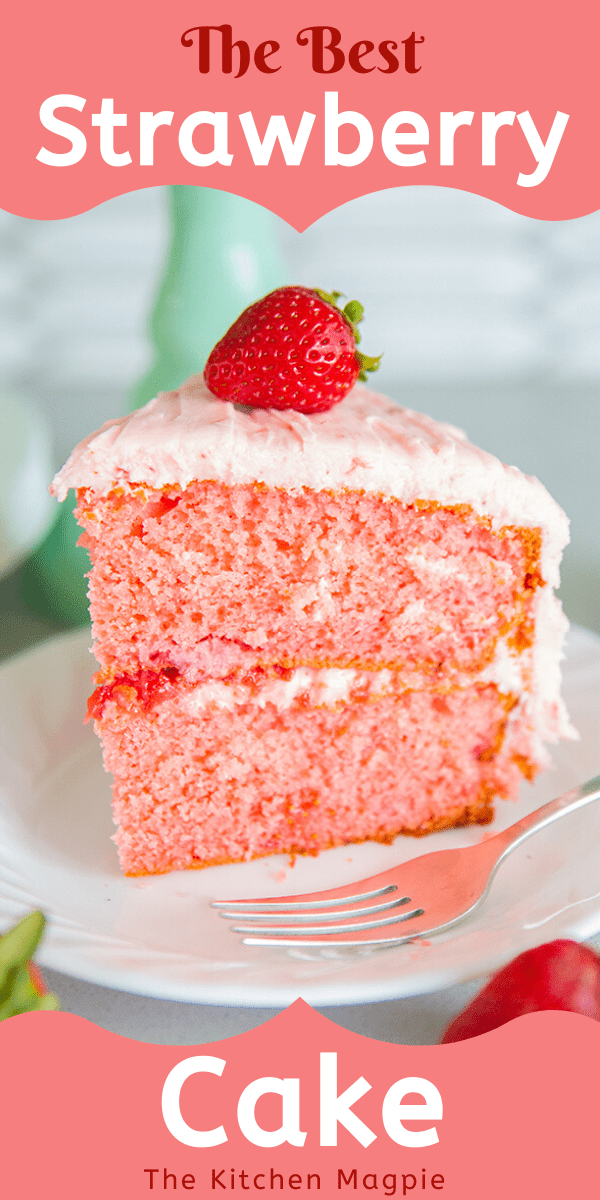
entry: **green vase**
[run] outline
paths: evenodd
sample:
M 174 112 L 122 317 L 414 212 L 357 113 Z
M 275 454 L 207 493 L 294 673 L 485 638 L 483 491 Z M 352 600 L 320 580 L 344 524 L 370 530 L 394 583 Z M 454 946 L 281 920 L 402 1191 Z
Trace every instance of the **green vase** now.
M 155 355 L 151 370 L 132 392 L 131 407 L 136 408 L 163 391 L 175 388 L 190 375 L 201 371 L 212 348 L 245 307 L 263 295 L 287 282 L 286 270 L 275 238 L 275 219 L 269 211 L 247 200 L 231 194 L 192 186 L 176 185 L 169 188 L 172 236 L 167 266 L 158 294 L 150 326 Z

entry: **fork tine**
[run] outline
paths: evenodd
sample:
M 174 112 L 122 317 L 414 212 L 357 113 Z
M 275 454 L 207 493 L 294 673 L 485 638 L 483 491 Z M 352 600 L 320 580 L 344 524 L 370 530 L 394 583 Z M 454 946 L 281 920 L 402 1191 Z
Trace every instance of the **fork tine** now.
M 338 907 L 330 907 L 321 912 L 314 909 L 308 912 L 304 911 L 299 912 L 288 909 L 280 912 L 262 911 L 260 905 L 250 911 L 242 910 L 220 911 L 219 915 L 225 919 L 231 919 L 235 920 L 241 917 L 249 921 L 264 922 L 271 920 L 279 923 L 287 921 L 298 923 L 304 922 L 308 919 L 319 922 L 330 922 L 342 917 L 347 919 L 364 916 L 368 916 L 402 906 L 410 902 L 409 895 L 379 904 L 374 904 L 363 908 L 353 909 Z
M 391 884 L 368 891 L 354 891 L 356 887 L 367 886 L 370 880 L 365 880 L 355 885 L 347 885 L 341 888 L 328 890 L 319 894 L 320 899 L 308 900 L 302 897 L 271 898 L 255 901 L 251 899 L 240 900 L 212 901 L 210 907 L 232 909 L 237 908 L 237 912 L 229 915 L 242 916 L 246 912 L 273 912 L 306 911 L 361 902 L 382 896 L 398 890 L 396 884 Z
M 359 935 L 348 933 L 338 935 L 332 939 L 320 938 L 316 935 L 304 937 L 272 937 L 245 936 L 241 938 L 242 944 L 250 946 L 256 946 L 299 949 L 303 947 L 330 949 L 338 947 L 354 947 L 359 948 L 372 947 L 384 949 L 397 946 L 415 941 L 423 936 L 420 931 L 412 931 L 386 936 L 387 931 L 375 931 L 370 936 L 368 930 Z
M 407 913 L 399 913 L 372 921 L 359 921 L 333 926 L 329 926 L 325 929 L 321 926 L 261 927 L 249 926 L 232 926 L 232 932 L 245 934 L 260 933 L 274 937 L 291 935 L 302 936 L 315 934 L 328 935 L 351 933 L 357 933 L 406 921 L 424 914 L 424 909 L 415 909 Z

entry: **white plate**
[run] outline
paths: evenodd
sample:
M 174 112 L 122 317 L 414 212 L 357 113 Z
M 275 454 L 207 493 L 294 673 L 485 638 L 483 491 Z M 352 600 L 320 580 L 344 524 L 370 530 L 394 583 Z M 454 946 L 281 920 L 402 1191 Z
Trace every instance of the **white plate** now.
M 556 747 L 553 766 L 532 786 L 524 785 L 518 804 L 501 803 L 494 827 L 446 831 L 422 840 L 399 838 L 392 847 L 371 843 L 328 851 L 315 858 L 298 859 L 291 870 L 285 856 L 137 880 L 122 877 L 111 837 L 110 789 L 95 736 L 83 719 L 93 665 L 85 632 L 64 636 L 7 663 L 0 672 L 0 922 L 4 928 L 31 907 L 42 907 L 51 921 L 40 957 L 40 963 L 98 984 L 163 998 L 240 1006 L 284 1006 L 300 995 L 313 1005 L 371 1002 L 427 992 L 490 971 L 529 946 L 561 936 L 587 939 L 600 930 L 600 803 L 551 826 L 518 849 L 500 870 L 483 910 L 455 930 L 431 940 L 382 951 L 327 952 L 246 947 L 207 903 L 212 898 L 310 891 L 357 880 L 435 848 L 472 843 L 600 771 L 600 639 L 582 629 L 570 634 L 565 674 L 565 696 L 581 740 Z

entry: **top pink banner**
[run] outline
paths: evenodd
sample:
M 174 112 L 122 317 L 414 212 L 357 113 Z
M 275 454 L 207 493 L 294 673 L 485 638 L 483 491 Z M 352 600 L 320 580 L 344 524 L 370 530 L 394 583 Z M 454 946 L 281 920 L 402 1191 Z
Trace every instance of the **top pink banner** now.
M 414 184 L 453 187 L 486 196 L 522 214 L 550 220 L 578 217 L 600 207 L 600 175 L 595 161 L 600 99 L 597 82 L 598 7 L 589 0 L 574 0 L 561 14 L 540 0 L 504 0 L 500 7 L 475 0 L 409 0 L 403 5 L 382 0 L 281 5 L 280 0 L 208 0 L 204 3 L 106 0 L 99 6 L 59 0 L 51 6 L 10 6 L 3 19 L 2 109 L 0 207 L 28 218 L 49 219 L 69 217 L 123 192 L 164 184 L 196 184 L 239 194 L 270 208 L 300 231 L 343 202 L 373 191 Z

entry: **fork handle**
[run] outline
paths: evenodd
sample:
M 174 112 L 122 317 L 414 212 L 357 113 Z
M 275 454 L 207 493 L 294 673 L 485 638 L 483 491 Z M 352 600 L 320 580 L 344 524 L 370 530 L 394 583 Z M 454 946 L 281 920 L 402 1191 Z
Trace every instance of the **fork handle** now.
M 497 835 L 494 840 L 500 844 L 504 843 L 504 847 L 499 856 L 494 868 L 494 872 L 500 864 L 514 849 L 534 833 L 571 812 L 584 807 L 600 798 L 600 776 L 596 776 L 579 787 L 570 790 L 531 813 Z

